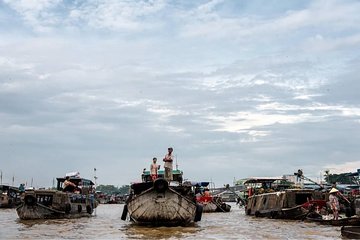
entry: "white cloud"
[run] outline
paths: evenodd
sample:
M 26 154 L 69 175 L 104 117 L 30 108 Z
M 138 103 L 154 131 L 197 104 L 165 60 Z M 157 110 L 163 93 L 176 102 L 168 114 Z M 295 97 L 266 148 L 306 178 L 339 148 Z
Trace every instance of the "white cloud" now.
M 0 130 L 5 137 L 0 138 L 0 150 L 10 171 L 15 171 L 22 159 L 27 159 L 36 166 L 48 166 L 60 160 L 67 164 L 83 166 L 84 160 L 90 165 L 98 164 L 100 158 L 104 172 L 102 182 L 127 184 L 147 162 L 149 156 L 158 155 L 171 144 L 184 159 L 182 168 L 198 178 L 217 176 L 220 182 L 229 182 L 228 176 L 241 177 L 254 174 L 281 175 L 293 166 L 311 169 L 323 169 L 324 165 L 337 166 L 342 161 L 357 163 L 360 114 L 358 93 L 359 33 L 359 3 L 355 1 L 318 1 L 306 3 L 289 3 L 280 7 L 259 8 L 254 1 L 237 2 L 219 1 L 186 2 L 160 1 L 7 1 L 0 23 L 2 27 L 0 33 Z M 43 183 L 66 170 L 59 167 L 56 173 L 41 174 Z M 192 168 L 194 158 L 207 170 L 199 172 Z M 130 170 L 120 177 L 115 170 L 125 166 Z M 260 167 L 246 166 L 249 161 Z M 24 179 L 30 171 L 23 171 Z M 10 20 L 17 21 L 9 27 Z
M 348 162 L 339 162 L 335 164 L 329 164 L 325 166 L 324 167 L 324 171 L 327 170 L 331 171 L 330 172 L 330 174 L 336 174 L 343 173 L 354 172 L 358 169 L 360 168 L 360 160 L 357 160 L 355 157 L 354 161 Z M 341 161 L 341 159 L 338 160 Z

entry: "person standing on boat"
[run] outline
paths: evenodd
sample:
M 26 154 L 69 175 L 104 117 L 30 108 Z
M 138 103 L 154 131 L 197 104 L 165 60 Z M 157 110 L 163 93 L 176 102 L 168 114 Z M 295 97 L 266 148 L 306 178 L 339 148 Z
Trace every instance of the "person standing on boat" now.
M 150 167 L 150 173 L 152 181 L 155 181 L 158 177 L 158 170 L 160 167 L 161 166 L 156 163 L 157 162 L 157 158 L 155 156 L 153 159 L 153 162 Z
M 171 146 L 169 149 L 168 147 L 168 152 L 165 156 L 163 160 L 165 162 L 164 165 L 164 178 L 168 181 L 172 181 L 173 177 L 172 173 L 173 165 L 173 154 L 172 156 L 173 149 Z
M 339 202 L 338 196 L 337 195 L 339 191 L 335 188 L 332 188 L 330 192 L 329 199 L 330 206 L 333 212 L 334 218 L 334 220 L 338 220 L 340 207 Z
M 19 190 L 20 194 L 24 193 L 25 191 L 25 184 L 21 183 L 19 187 Z

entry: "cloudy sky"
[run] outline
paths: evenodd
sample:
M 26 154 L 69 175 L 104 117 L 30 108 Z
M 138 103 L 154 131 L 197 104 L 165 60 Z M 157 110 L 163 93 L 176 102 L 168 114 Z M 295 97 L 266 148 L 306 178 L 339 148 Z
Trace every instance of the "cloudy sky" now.
M 187 179 L 214 182 L 218 186 L 251 176 L 279 176 L 292 173 L 301 168 L 306 176 L 319 180 L 321 172 L 329 168 L 330 172 L 353 171 L 360 167 L 360 2 L 355 0 L 291 1 L 272 0 L 268 1 L 247 0 L 151 1 L 136 1 L 0 0 L 0 169 L 3 175 L 3 182 L 11 183 L 13 175 L 16 184 L 33 181 L 35 187 L 51 186 L 54 177 L 64 176 L 66 172 L 79 171 L 83 177 L 94 177 L 93 168 L 97 169 L 98 183 L 120 186 L 140 179 L 142 169 L 149 166 L 153 157 L 158 157 L 160 164 L 169 146 L 173 146 L 179 167 Z

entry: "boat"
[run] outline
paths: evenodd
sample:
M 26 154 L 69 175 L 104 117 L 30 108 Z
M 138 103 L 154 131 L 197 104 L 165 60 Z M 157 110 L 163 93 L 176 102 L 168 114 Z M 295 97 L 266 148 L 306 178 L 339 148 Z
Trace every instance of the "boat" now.
M 304 219 L 315 208 L 321 208 L 326 205 L 326 203 L 321 192 L 310 189 L 296 189 L 286 188 L 280 189 L 272 188 L 272 184 L 277 181 L 281 181 L 284 179 L 272 178 L 252 178 L 244 182 L 245 185 L 252 184 L 261 184 L 262 188 L 255 189 L 251 187 L 248 189 L 249 195 L 245 209 L 245 213 L 248 215 L 252 215 L 258 217 L 265 217 L 287 219 Z
M 321 214 L 319 217 L 313 216 L 309 217 L 311 216 L 306 217 L 306 221 L 319 223 L 319 224 L 323 225 L 342 226 L 360 226 L 360 217 L 356 216 L 348 217 L 340 217 L 336 220 L 331 218 L 326 218 L 325 216 L 321 216 Z
M 15 207 L 21 203 L 20 194 L 19 188 L 7 185 L 0 185 L 0 208 L 11 208 Z
M 348 238 L 351 239 L 360 239 L 360 226 L 342 226 L 341 229 L 341 233 L 342 237 Z
M 206 212 L 228 212 L 232 209 L 230 205 L 225 203 L 220 196 L 216 195 L 212 195 L 209 190 L 208 187 L 210 183 L 208 182 L 196 182 L 191 184 L 194 186 L 194 191 L 196 195 L 196 200 L 198 204 L 202 205 L 204 214 Z
M 202 206 L 197 204 L 195 196 L 190 182 L 183 182 L 183 172 L 179 170 L 173 170 L 173 181 L 168 182 L 168 181 L 164 179 L 164 171 L 159 169 L 158 178 L 152 181 L 149 171 L 144 171 L 142 175 L 142 182 L 131 184 L 131 192 L 124 206 L 121 218 L 123 220 L 127 220 L 128 215 L 131 222 L 141 225 L 168 226 L 185 226 L 190 225 L 201 220 L 202 212 Z
M 57 186 L 56 190 L 36 189 L 26 189 L 23 198 L 21 205 L 16 208 L 19 218 L 23 220 L 42 219 L 76 218 L 83 217 L 88 217 L 92 216 L 93 210 L 97 207 L 98 203 L 94 196 L 94 184 L 91 180 L 79 177 L 80 176 L 71 176 L 67 179 L 78 187 L 76 188 L 65 192 L 63 186 L 66 179 L 65 177 L 57 178 Z

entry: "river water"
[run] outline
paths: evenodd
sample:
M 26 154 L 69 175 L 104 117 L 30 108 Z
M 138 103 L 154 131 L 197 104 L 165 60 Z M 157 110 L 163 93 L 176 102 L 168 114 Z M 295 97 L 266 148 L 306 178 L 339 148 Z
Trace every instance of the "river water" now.
M 23 221 L 19 220 L 15 209 L 0 209 L 0 239 L 203 239 L 314 239 L 341 239 L 340 227 L 324 226 L 312 223 L 297 221 L 279 220 L 246 216 L 243 209 L 233 204 L 230 213 L 204 213 L 201 221 L 190 227 L 150 227 L 138 226 L 133 223 L 121 220 L 121 215 L 124 204 L 101 204 L 96 210 L 96 216 L 88 218 L 52 220 L 30 221 Z

